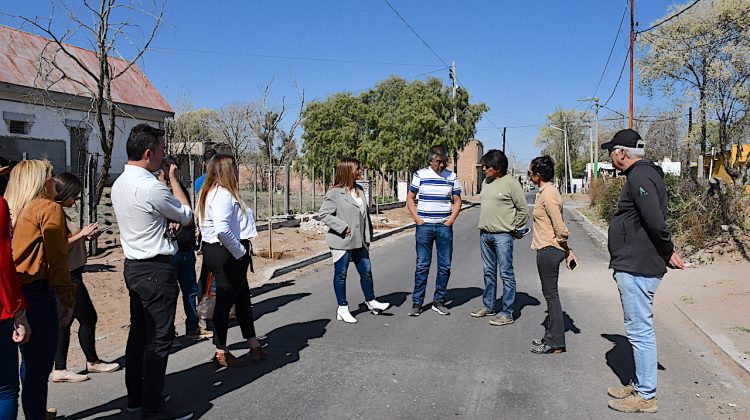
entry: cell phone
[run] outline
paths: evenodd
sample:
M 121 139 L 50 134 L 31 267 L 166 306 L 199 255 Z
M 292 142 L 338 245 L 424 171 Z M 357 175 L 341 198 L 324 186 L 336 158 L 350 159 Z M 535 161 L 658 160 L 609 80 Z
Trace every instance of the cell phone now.
M 517 230 L 517 231 L 522 237 L 527 235 L 531 230 L 531 229 L 527 227 L 523 227 L 523 228 Z
M 577 262 L 574 258 L 572 261 L 571 259 L 569 266 L 571 271 L 575 270 L 577 267 Z

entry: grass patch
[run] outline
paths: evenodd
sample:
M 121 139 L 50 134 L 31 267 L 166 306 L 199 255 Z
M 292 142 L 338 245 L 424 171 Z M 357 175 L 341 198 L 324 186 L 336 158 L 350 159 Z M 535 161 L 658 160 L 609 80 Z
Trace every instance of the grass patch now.
M 681 301 L 688 304 L 693 304 L 694 302 L 693 298 L 691 296 L 687 296 L 685 295 L 680 297 L 680 301 Z
M 750 334 L 750 328 L 738 326 L 734 326 L 736 327 L 731 327 L 730 330 L 734 330 L 733 331 L 745 334 Z

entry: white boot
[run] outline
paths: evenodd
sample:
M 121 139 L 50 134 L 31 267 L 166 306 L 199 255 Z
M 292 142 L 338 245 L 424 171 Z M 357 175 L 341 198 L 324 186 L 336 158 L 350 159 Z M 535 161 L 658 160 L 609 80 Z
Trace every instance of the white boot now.
M 337 320 L 342 321 L 346 323 L 357 323 L 357 320 L 353 317 L 349 311 L 349 310 L 348 306 L 338 306 L 337 313 Z
M 380 302 L 374 299 L 366 302 L 366 305 L 371 312 L 375 314 L 376 314 L 387 309 L 390 305 L 389 303 L 385 302 Z

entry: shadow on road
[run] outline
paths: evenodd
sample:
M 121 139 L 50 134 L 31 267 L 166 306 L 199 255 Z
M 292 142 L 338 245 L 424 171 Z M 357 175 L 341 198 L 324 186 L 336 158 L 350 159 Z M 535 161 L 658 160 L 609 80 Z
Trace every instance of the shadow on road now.
M 267 283 L 257 287 L 250 288 L 251 297 L 255 297 L 260 295 L 266 293 L 285 287 L 291 286 L 295 284 L 295 280 L 287 280 L 282 282 L 274 283 Z
M 613 334 L 601 334 L 602 337 L 610 341 L 614 344 L 613 348 L 606 353 L 606 363 L 618 377 L 622 385 L 626 385 L 635 379 L 635 369 L 632 348 L 628 340 L 625 336 Z
M 477 297 L 482 295 L 483 291 L 481 288 L 475 287 L 468 287 L 466 288 L 460 288 L 450 289 L 446 291 L 446 307 L 450 309 L 461 306 L 473 299 Z
M 300 300 L 305 297 L 310 295 L 310 293 L 294 293 L 296 294 L 291 294 L 274 297 L 253 304 L 253 316 L 256 321 L 264 315 L 278 311 L 283 306 Z
M 245 367 L 216 370 L 212 362 L 204 362 L 184 370 L 167 375 L 166 380 L 166 391 L 170 393 L 172 398 L 168 405 L 176 413 L 192 411 L 197 419 L 206 414 L 213 408 L 212 401 L 249 384 L 261 377 L 300 360 L 300 352 L 310 345 L 310 340 L 321 338 L 326 332 L 326 328 L 330 320 L 321 319 L 287 325 L 271 331 L 267 336 L 271 346 L 267 348 L 270 354 L 269 358 L 258 364 L 249 364 Z M 124 410 L 127 404 L 127 396 L 122 396 L 104 404 L 64 417 L 68 419 L 97 418 L 139 418 L 141 413 L 129 414 Z M 232 350 L 246 346 L 246 342 L 228 347 Z M 220 413 L 212 413 L 211 417 L 221 417 Z
M 388 303 L 390 304 L 389 308 L 379 314 L 381 316 L 391 316 L 395 315 L 389 311 L 395 307 L 399 307 L 405 303 L 407 296 L 411 294 L 410 292 L 394 292 L 389 294 L 383 295 L 376 297 L 376 300 L 383 303 Z M 353 316 L 369 312 L 369 310 L 364 302 L 359 304 L 357 309 L 351 312 Z
M 574 320 L 566 313 L 568 312 L 563 311 L 564 323 L 564 331 L 567 332 L 569 331 L 575 334 L 580 334 L 581 330 L 576 326 Z M 547 315 L 544 320 L 541 324 L 546 330 L 549 322 L 549 316 Z
M 522 310 L 527 306 L 536 306 L 540 305 L 540 301 L 534 297 L 529 295 L 524 292 L 517 292 L 516 295 L 515 302 L 513 306 L 514 310 L 513 319 L 518 320 L 521 316 Z M 500 287 L 497 288 L 500 289 Z

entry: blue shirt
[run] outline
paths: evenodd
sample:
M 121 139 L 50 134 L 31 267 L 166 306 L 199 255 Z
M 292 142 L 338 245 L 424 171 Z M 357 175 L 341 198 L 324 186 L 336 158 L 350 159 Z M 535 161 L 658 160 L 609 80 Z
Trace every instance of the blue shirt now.
M 194 181 L 194 187 L 196 195 L 199 194 L 203 184 L 205 180 L 206 175 L 205 173 L 200 176 Z

